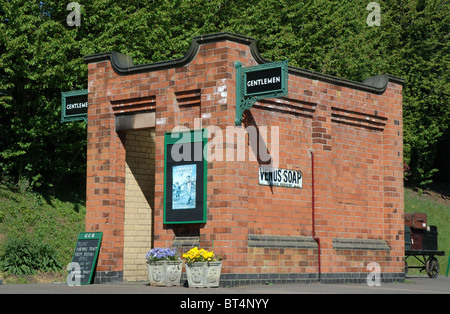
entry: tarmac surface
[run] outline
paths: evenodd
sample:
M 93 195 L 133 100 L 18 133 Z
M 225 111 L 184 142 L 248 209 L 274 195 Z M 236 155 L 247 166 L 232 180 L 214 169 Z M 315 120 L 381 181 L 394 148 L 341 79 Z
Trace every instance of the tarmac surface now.
M 385 283 L 381 282 L 379 286 L 370 286 L 366 284 L 330 284 L 314 283 L 259 285 L 254 285 L 231 287 L 205 288 L 169 287 L 160 287 L 150 286 L 145 282 L 129 282 L 105 284 L 99 284 L 75 286 L 69 286 L 65 283 L 39 284 L 0 285 L 0 294 L 162 294 L 187 295 L 191 296 L 200 295 L 221 295 L 221 294 L 234 296 L 251 295 L 281 295 L 304 294 L 450 294 L 450 277 L 440 276 L 434 279 L 423 276 L 406 277 L 405 282 L 393 283 Z

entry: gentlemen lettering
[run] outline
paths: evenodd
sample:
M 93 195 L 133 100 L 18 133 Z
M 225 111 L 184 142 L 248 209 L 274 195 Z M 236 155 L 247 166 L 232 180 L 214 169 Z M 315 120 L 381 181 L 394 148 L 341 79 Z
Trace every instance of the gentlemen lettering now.
M 88 106 L 88 102 L 83 102 L 81 103 L 67 104 L 66 107 L 67 110 L 83 108 L 87 108 Z
M 246 83 L 248 87 L 255 86 L 265 85 L 278 83 L 281 82 L 281 77 L 279 76 L 276 77 L 268 78 L 254 80 L 250 80 Z

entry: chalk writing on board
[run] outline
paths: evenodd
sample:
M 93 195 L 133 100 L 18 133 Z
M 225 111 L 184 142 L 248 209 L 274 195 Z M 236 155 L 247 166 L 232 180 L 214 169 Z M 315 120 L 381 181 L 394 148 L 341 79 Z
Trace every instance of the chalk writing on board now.
M 72 285 L 86 284 L 90 284 L 93 275 L 98 253 L 100 246 L 102 234 L 101 232 L 97 233 L 80 233 L 75 249 L 72 260 L 72 263 L 68 266 L 69 274 L 67 278 L 67 284 Z

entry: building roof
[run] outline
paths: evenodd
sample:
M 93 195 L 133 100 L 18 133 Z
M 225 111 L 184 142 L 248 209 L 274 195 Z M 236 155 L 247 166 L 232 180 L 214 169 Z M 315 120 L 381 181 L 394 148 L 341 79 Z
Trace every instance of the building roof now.
M 149 72 L 166 69 L 185 66 L 193 60 L 197 54 L 201 45 L 209 43 L 224 41 L 230 41 L 248 45 L 252 56 L 258 64 L 262 64 L 272 62 L 263 58 L 258 51 L 256 40 L 253 38 L 228 32 L 221 32 L 194 37 L 188 51 L 183 57 L 171 60 L 138 65 L 134 65 L 131 57 L 114 51 L 98 53 L 83 57 L 87 63 L 92 63 L 106 60 L 110 60 L 114 71 L 120 75 L 128 75 L 145 72 Z M 404 85 L 405 81 L 403 78 L 397 77 L 389 74 L 385 74 L 367 78 L 362 82 L 353 81 L 326 74 L 291 66 L 288 69 L 289 74 L 301 76 L 309 79 L 322 81 L 337 85 L 373 93 L 378 94 L 384 93 L 389 82 Z

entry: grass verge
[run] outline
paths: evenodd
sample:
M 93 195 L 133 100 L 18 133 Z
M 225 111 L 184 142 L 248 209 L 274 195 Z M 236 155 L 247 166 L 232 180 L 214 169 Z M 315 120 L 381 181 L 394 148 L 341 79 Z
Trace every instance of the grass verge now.
M 61 192 L 57 196 L 43 195 L 17 189 L 6 184 L 0 184 L 0 253 L 7 239 L 16 238 L 16 239 L 31 238 L 49 245 L 55 249 L 56 256 L 63 268 L 57 273 L 38 273 L 34 275 L 22 276 L 9 275 L 5 273 L 0 273 L 0 278 L 4 279 L 4 283 L 23 283 L 46 282 L 65 281 L 66 272 L 65 267 L 71 260 L 75 243 L 79 233 L 85 230 L 85 216 L 86 212 L 85 201 L 67 189 Z
M 68 189 L 55 196 L 46 196 L 17 189 L 0 183 L 0 248 L 7 239 L 12 237 L 19 238 L 26 236 L 30 236 L 50 245 L 56 250 L 59 261 L 65 266 L 71 261 L 74 247 L 79 233 L 85 231 L 85 216 L 86 212 L 85 201 Z M 443 201 L 434 195 L 416 192 L 414 190 L 405 188 L 405 212 L 423 212 L 427 214 L 428 224 L 438 226 L 438 249 L 446 252 L 444 256 L 438 258 L 440 266 L 440 276 L 444 276 L 447 266 L 447 261 L 450 250 L 450 201 Z M 65 267 L 58 272 L 44 273 L 39 272 L 35 275 L 21 276 L 10 275 L 0 272 L 0 276 L 6 284 L 21 283 L 45 283 L 61 281 L 65 281 L 67 274 Z M 426 273 L 415 269 L 410 269 L 409 275 L 426 275 Z M 407 261 L 409 265 L 421 265 L 410 257 Z

